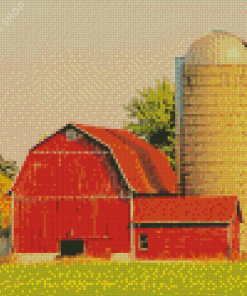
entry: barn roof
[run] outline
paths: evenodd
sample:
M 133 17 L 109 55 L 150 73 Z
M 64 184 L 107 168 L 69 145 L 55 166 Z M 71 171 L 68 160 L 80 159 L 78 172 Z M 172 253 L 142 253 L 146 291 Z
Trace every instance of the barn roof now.
M 42 191 L 43 196 L 45 193 L 45 185 L 38 189 L 41 182 L 37 179 L 37 185 L 32 185 L 27 174 L 25 177 L 25 171 L 30 169 L 30 162 L 36 162 L 40 160 L 45 161 L 45 159 L 49 160 L 49 155 L 38 155 L 33 153 L 49 150 L 56 150 L 61 149 L 66 152 L 68 150 L 78 150 L 80 145 L 73 141 L 68 143 L 58 134 L 67 129 L 75 128 L 99 144 L 101 144 L 109 151 L 118 169 L 128 186 L 133 192 L 140 193 L 174 193 L 176 189 L 176 176 L 165 154 L 154 148 L 152 146 L 136 136 L 125 130 L 109 129 L 101 127 L 88 126 L 74 123 L 70 123 L 63 128 L 41 142 L 31 149 L 28 157 L 21 170 L 12 191 L 16 191 L 17 187 L 21 192 L 25 182 L 29 182 L 28 190 L 35 195 Z M 63 168 L 63 173 L 60 179 L 67 174 L 69 179 L 76 179 L 74 174 L 76 170 L 69 168 Z M 50 173 L 48 168 L 43 168 L 43 170 L 47 170 L 42 178 L 48 178 L 46 183 L 48 184 L 52 177 L 47 177 Z M 58 156 L 54 155 L 52 157 L 54 165 L 53 171 L 56 171 L 56 162 L 59 163 Z M 47 184 L 47 195 L 50 190 Z M 79 162 L 82 156 L 78 155 Z M 65 154 L 63 157 L 71 157 Z M 55 196 L 59 192 L 53 192 Z M 58 187 L 55 191 L 60 191 Z
M 165 154 L 163 153 L 135 135 L 131 134 L 129 131 L 121 129 L 106 129 L 101 127 L 87 126 L 79 124 L 73 124 L 79 129 L 87 133 L 107 146 L 112 150 L 118 165 L 119 169 L 121 169 L 128 183 L 134 191 L 142 193 L 156 193 L 164 191 L 171 193 L 175 193 L 176 189 L 176 176 Z

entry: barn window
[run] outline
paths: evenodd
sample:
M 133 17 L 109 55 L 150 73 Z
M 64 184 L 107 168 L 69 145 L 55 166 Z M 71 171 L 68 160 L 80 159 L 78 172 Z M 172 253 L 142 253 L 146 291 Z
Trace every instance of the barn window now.
M 72 129 L 68 129 L 67 131 L 66 129 L 66 138 L 70 140 L 76 140 L 77 136 L 77 134 L 76 130 Z
M 140 234 L 139 239 L 139 249 L 142 250 L 148 250 L 148 234 Z

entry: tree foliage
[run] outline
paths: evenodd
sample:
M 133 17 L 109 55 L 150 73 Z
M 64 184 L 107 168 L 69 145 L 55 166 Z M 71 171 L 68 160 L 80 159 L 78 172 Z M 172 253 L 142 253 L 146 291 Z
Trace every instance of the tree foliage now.
M 0 226 L 1 228 L 5 228 L 9 226 L 10 225 L 11 213 L 11 200 L 9 195 L 5 193 L 8 192 L 10 190 L 12 183 L 12 182 L 9 178 L 5 176 L 0 172 Z
M 4 161 L 0 154 L 0 227 L 5 228 L 9 227 L 11 223 L 11 197 L 6 192 L 10 191 L 12 185 L 14 181 L 14 179 L 18 172 L 18 168 L 15 162 L 8 161 Z
M 138 90 L 137 91 L 140 97 L 133 97 L 131 101 L 124 109 L 129 112 L 128 117 L 130 119 L 137 119 L 137 123 L 132 122 L 128 123 L 124 122 L 124 128 L 143 138 L 156 148 L 162 150 L 167 156 L 174 169 L 175 167 L 175 89 L 173 85 L 172 87 L 167 79 L 163 78 L 161 83 L 158 79 L 156 89 L 149 88 L 142 91 Z
M 15 161 L 4 161 L 0 154 L 0 173 L 11 180 L 14 180 L 15 177 L 18 173 L 18 167 Z
M 8 228 L 11 224 L 11 196 L 7 195 L 9 194 L 1 193 L 0 191 L 0 228 Z

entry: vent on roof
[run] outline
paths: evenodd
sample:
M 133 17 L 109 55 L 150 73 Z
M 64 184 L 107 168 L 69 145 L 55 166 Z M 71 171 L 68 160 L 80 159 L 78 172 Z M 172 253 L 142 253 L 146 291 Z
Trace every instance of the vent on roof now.
M 76 140 L 77 136 L 77 134 L 76 130 L 72 129 L 68 129 L 67 131 L 66 129 L 66 138 L 70 140 Z

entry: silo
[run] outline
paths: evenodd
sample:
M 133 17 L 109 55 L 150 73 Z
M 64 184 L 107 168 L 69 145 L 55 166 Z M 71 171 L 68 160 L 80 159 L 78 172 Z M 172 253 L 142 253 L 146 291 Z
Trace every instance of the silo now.
M 184 88 L 184 107 L 183 124 L 181 128 L 181 137 L 183 141 L 181 145 L 181 168 L 184 175 L 185 189 L 185 195 L 192 196 L 235 196 L 239 198 L 243 216 L 243 220 L 247 222 L 247 123 L 247 49 L 240 38 L 229 33 L 221 31 L 213 31 L 212 33 L 200 38 L 193 43 L 185 56 L 185 63 L 183 80 Z M 240 242 L 242 251 L 247 252 L 247 231 L 246 224 L 242 224 L 240 231 Z
M 180 150 L 182 140 L 181 135 L 180 126 L 181 128 L 181 122 L 183 118 L 183 101 L 184 97 L 183 92 L 184 92 L 183 85 L 183 78 L 185 59 L 184 57 L 176 57 L 175 60 L 175 115 L 176 113 L 175 120 L 175 170 L 177 177 L 177 193 L 182 195 L 184 192 L 183 180 L 181 172 L 181 159 Z

